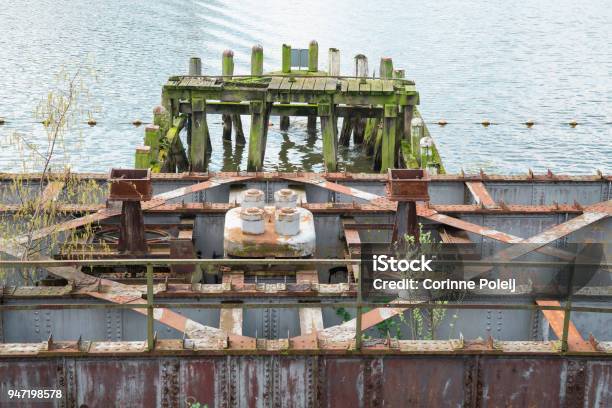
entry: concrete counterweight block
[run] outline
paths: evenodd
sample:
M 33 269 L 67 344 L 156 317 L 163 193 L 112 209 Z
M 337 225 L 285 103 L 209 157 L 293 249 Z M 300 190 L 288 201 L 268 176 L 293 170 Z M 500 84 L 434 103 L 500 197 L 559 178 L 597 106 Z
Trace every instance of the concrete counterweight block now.
M 252 207 L 250 208 L 243 208 L 240 214 L 242 229 L 243 234 L 259 235 L 263 234 L 265 230 L 264 210 L 259 208 Z
M 275 229 L 277 233 L 282 236 L 294 236 L 298 234 L 300 230 L 300 215 L 296 208 L 285 207 L 277 210 L 275 216 Z
M 275 202 L 275 206 L 277 209 L 288 208 L 295 208 L 297 204 L 297 194 L 293 190 L 289 189 L 280 189 L 274 193 Z
M 265 199 L 264 192 L 260 190 L 256 189 L 249 189 L 244 192 L 243 200 L 241 206 L 246 209 L 249 208 L 256 208 L 263 209 L 265 205 Z

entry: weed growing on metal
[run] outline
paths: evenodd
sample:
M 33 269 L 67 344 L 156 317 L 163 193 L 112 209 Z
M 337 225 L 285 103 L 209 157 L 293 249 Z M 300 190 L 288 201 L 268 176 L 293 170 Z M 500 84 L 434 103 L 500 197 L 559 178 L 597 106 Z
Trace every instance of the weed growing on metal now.
M 94 235 L 94 227 L 90 225 L 80 229 L 61 232 L 52 231 L 43 239 L 36 239 L 36 232 L 48 228 L 75 215 L 62 212 L 60 208 L 66 204 L 98 204 L 106 194 L 106 189 L 92 180 L 87 180 L 71 175 L 67 160 L 66 135 L 78 134 L 78 126 L 85 116 L 85 107 L 88 103 L 89 95 L 86 83 L 89 78 L 95 78 L 95 73 L 80 66 L 71 72 L 63 68 L 56 77 L 55 85 L 40 102 L 35 111 L 36 120 L 44 125 L 45 137 L 41 139 L 34 136 L 15 132 L 8 136 L 8 143 L 18 148 L 23 174 L 13 175 L 0 191 L 0 195 L 4 202 L 14 203 L 14 207 L 0 214 L 0 257 L 18 258 L 25 260 L 51 256 L 61 251 L 65 255 L 74 255 L 74 250 L 78 248 L 84 256 L 87 251 L 81 251 L 91 243 Z M 24 285 L 32 285 L 36 279 L 36 270 L 19 270 Z M 24 175 L 27 172 L 40 174 L 38 181 L 25 181 Z M 105 250 L 103 245 L 96 250 Z

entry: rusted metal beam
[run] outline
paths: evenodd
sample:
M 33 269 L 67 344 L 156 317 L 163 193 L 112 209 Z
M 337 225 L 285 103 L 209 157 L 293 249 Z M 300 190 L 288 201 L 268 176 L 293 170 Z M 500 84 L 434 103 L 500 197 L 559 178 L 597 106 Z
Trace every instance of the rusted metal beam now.
M 299 308 L 300 328 L 301 335 L 306 335 L 318 332 L 324 328 L 323 322 L 322 311 L 320 307 L 314 307 L 310 308 Z M 296 272 L 296 279 L 298 284 L 318 285 L 319 282 L 317 270 L 302 270 Z
M 469 181 L 464 183 L 472 195 L 476 203 L 490 209 L 499 207 L 490 195 L 483 182 L 479 181 Z
M 50 181 L 47 185 L 43 191 L 41 200 L 42 204 L 51 202 L 56 201 L 59 196 L 63 190 L 65 186 L 65 181 Z
M 17 237 L 15 241 L 18 245 L 26 243 L 29 239 L 38 240 L 52 234 L 73 229 L 89 224 L 107 219 L 121 214 L 121 209 L 105 209 L 93 214 L 87 215 L 83 217 L 50 226 L 43 228 L 32 233 L 31 236 L 23 236 Z M 186 195 L 222 185 L 228 183 L 247 180 L 251 178 L 247 176 L 229 176 L 227 177 L 214 177 L 206 181 L 153 196 L 152 200 L 147 201 L 142 203 L 142 209 L 147 210 L 158 207 L 166 203 L 168 200 L 178 198 Z M 0 248 L 5 245 L 8 247 L 10 243 L 5 243 L 3 239 L 0 243 Z
M 233 309 L 222 309 L 220 312 L 220 324 L 219 322 L 220 329 L 229 335 L 242 335 L 243 315 L 243 309 L 239 308 L 235 308 Z M 244 271 L 237 271 L 223 270 L 222 279 L 223 284 L 229 285 L 231 288 L 235 287 L 240 288 L 244 286 Z
M 502 250 L 490 257 L 490 260 L 510 261 L 520 257 L 528 253 L 538 250 L 548 244 L 602 219 L 606 218 L 610 215 L 605 212 L 587 212 L 561 224 L 556 225 L 544 231 L 529 238 L 513 242 L 514 245 L 506 249 Z M 469 268 L 464 271 L 464 275 L 465 279 L 472 279 L 493 269 L 487 265 L 486 267 Z M 573 260 L 573 255 L 569 254 Z
M 367 173 L 331 172 L 325 174 L 304 172 L 268 172 L 264 173 L 232 172 L 204 172 L 185 172 L 181 173 L 152 173 L 152 180 L 181 181 L 191 180 L 196 181 L 203 181 L 212 177 L 249 176 L 258 181 L 277 180 L 287 177 L 297 178 L 322 177 L 328 181 L 379 181 L 384 182 L 387 178 L 387 174 Z M 464 174 L 438 174 L 429 176 L 431 182 L 444 182 L 455 181 L 459 182 L 474 181 L 530 183 L 561 182 L 583 182 L 612 181 L 612 174 L 590 175 L 569 175 L 555 174 L 551 177 L 547 174 L 502 175 Z M 40 180 L 41 173 L 0 173 L 0 181 L 11 181 L 16 179 L 27 181 Z M 90 179 L 104 181 L 108 178 L 108 173 L 74 173 L 70 176 L 79 179 Z M 64 173 L 50 173 L 49 178 L 57 178 L 62 177 Z
M 585 340 L 576 327 L 573 322 L 569 322 L 567 337 L 569 351 L 582 352 L 588 352 L 597 351 L 588 340 Z M 560 341 L 563 337 L 565 312 L 556 310 L 542 310 L 543 314 L 549 323 L 553 331 Z M 536 303 L 541 306 L 561 306 L 559 301 L 553 300 L 536 300 Z

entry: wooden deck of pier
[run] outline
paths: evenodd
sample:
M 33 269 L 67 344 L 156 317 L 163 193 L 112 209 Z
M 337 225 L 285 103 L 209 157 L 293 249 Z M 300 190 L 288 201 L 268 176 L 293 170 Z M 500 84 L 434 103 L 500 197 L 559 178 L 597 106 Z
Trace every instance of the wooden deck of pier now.
M 328 71 L 320 71 L 318 65 L 318 47 L 314 41 L 310 43 L 308 69 L 295 69 L 291 66 L 289 46 L 283 45 L 283 66 L 281 72 L 263 73 L 263 49 L 259 46 L 253 47 L 251 71 L 250 75 L 233 75 L 233 53 L 227 50 L 223 55 L 221 76 L 202 75 L 200 59 L 192 59 L 189 75 L 170 77 L 162 90 L 162 105 L 154 110 L 154 125 L 146 128 L 145 146 L 137 149 L 136 166 L 164 172 L 185 171 L 205 171 L 212 148 L 206 115 L 219 114 L 223 115 L 223 141 L 231 142 L 233 124 L 236 144 L 246 144 L 240 115 L 250 115 L 250 133 L 248 137 L 248 171 L 262 171 L 270 116 L 281 116 L 281 130 L 287 130 L 290 116 L 308 117 L 308 132 L 316 132 L 316 118 L 320 118 L 325 171 L 336 171 L 338 167 L 338 143 L 348 145 L 352 134 L 355 144 L 362 144 L 364 153 L 372 158 L 373 170 L 384 172 L 389 168 L 439 165 L 439 160 L 422 161 L 419 140 L 424 134 L 411 135 L 412 121 L 420 98 L 413 81 L 405 79 L 403 70 L 394 70 L 392 60 L 388 58 L 381 58 L 378 78 L 368 77 L 367 57 L 361 55 L 355 56 L 356 66 L 355 76 L 339 76 L 339 50 L 330 48 Z M 184 127 L 187 132 L 187 146 L 183 145 L 179 134 Z M 338 118 L 344 118 L 342 128 L 338 132 Z

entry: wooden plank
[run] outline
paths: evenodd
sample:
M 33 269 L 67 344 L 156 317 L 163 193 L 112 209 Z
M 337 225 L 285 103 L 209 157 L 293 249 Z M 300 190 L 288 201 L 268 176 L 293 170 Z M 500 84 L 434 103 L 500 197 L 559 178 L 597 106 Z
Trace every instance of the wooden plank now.
M 337 89 L 338 80 L 335 78 L 327 78 L 325 89 L 327 91 L 336 91 Z
M 320 78 L 316 78 L 316 81 L 314 89 L 316 91 L 325 91 L 326 81 L 327 78 L 322 77 Z
M 393 93 L 394 91 L 394 89 L 393 80 L 382 80 L 383 93 Z
M 305 78 L 304 81 L 303 88 L 302 86 L 302 91 L 310 91 L 314 90 L 316 82 L 316 78 Z
M 278 90 L 282 82 L 283 78 L 284 77 L 273 77 L 268 85 L 268 90 Z
M 304 83 L 304 78 L 298 78 L 300 77 L 296 78 L 295 77 L 295 82 L 293 82 L 291 86 L 291 90 L 292 92 L 294 91 L 298 92 L 302 90 Z
M 340 91 L 345 93 L 348 92 L 349 82 L 348 80 L 343 79 L 339 81 L 341 86 L 340 88 L 342 90 Z
M 371 91 L 371 83 L 367 81 L 364 83 L 360 83 L 359 88 L 360 93 L 370 93 Z
M 291 90 L 292 82 L 290 82 L 290 78 L 288 77 L 284 77 L 282 82 L 279 88 L 280 91 L 289 91 Z
M 381 93 L 383 92 L 383 88 L 382 81 L 377 79 L 372 79 L 367 82 L 371 84 L 371 93 Z
M 348 83 L 348 92 L 354 93 L 358 93 L 360 90 L 360 86 L 359 81 L 361 80 L 355 79 L 351 79 L 347 81 Z

